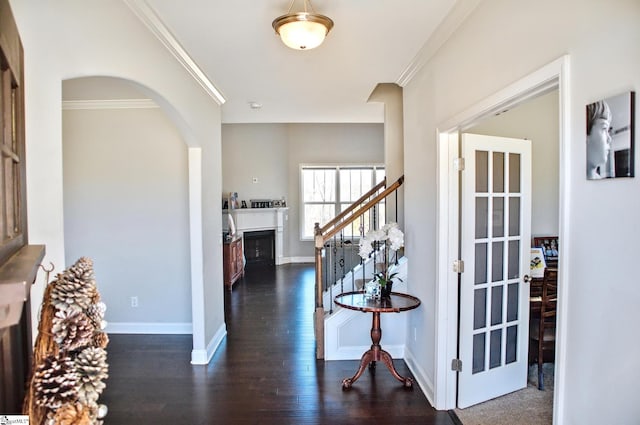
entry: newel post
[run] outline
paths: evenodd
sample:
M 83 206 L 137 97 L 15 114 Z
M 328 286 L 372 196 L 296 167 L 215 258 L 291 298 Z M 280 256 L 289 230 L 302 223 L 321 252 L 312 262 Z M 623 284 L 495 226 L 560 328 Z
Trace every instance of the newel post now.
M 315 223 L 314 231 L 315 239 L 315 302 L 316 306 L 314 314 L 314 326 L 316 341 L 316 355 L 317 359 L 324 359 L 324 315 L 323 298 L 322 275 L 322 251 L 324 243 L 320 228 L 319 223 Z

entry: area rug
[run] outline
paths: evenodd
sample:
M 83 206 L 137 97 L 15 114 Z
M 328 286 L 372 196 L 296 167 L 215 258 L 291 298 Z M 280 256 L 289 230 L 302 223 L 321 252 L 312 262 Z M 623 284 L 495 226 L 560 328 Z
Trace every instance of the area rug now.
M 529 371 L 528 384 L 526 388 L 504 396 L 464 409 L 455 409 L 454 412 L 463 425 L 551 425 L 552 421 L 554 364 L 549 364 L 543 365 L 545 390 L 540 392 L 537 387 L 537 365 L 530 366 Z

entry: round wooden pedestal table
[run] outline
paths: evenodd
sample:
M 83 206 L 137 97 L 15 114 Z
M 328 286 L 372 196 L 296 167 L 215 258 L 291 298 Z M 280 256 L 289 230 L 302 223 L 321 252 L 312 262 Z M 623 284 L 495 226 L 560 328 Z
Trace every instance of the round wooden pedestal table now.
M 367 367 L 371 369 L 375 368 L 376 362 L 381 361 L 385 364 L 394 377 L 403 383 L 404 386 L 410 388 L 413 386 L 413 379 L 401 376 L 396 370 L 393 364 L 393 360 L 390 354 L 382 349 L 380 345 L 382 334 L 380 323 L 380 313 L 397 313 L 414 309 L 420 305 L 421 301 L 416 297 L 406 294 L 397 293 L 393 292 L 389 298 L 379 299 L 372 299 L 367 297 L 363 292 L 358 291 L 356 292 L 349 292 L 338 295 L 334 298 L 334 302 L 339 306 L 352 310 L 372 313 L 372 319 L 371 336 L 372 344 L 370 349 L 364 353 L 361 359 L 358 371 L 353 377 L 344 379 L 342 383 L 343 389 L 349 389 L 352 385 L 362 374 Z

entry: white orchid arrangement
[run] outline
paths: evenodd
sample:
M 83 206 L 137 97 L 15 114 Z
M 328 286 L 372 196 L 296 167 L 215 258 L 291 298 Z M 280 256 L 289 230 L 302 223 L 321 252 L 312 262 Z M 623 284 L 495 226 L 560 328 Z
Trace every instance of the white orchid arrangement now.
M 384 225 L 381 229 L 376 229 L 368 231 L 366 235 L 360 240 L 359 247 L 359 254 L 362 259 L 367 259 L 374 250 L 377 242 L 384 243 L 385 247 L 384 253 L 385 271 L 374 273 L 374 279 L 379 282 L 381 287 L 385 287 L 388 282 L 392 282 L 397 273 L 389 274 L 389 265 L 390 251 L 395 252 L 404 246 L 404 235 L 397 223 L 393 222 Z

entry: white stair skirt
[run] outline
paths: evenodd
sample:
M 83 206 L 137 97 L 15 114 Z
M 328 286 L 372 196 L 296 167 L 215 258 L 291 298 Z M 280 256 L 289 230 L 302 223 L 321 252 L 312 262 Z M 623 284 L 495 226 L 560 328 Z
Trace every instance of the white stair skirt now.
M 358 360 L 371 346 L 371 339 L 370 332 L 372 324 L 372 313 L 365 313 L 338 307 L 334 304 L 333 308 L 334 312 L 325 319 L 324 343 L 325 349 L 325 360 Z M 382 338 L 380 342 L 381 347 L 395 359 L 400 359 L 404 357 L 407 334 L 407 314 L 397 313 L 382 313 L 381 320 Z M 407 260 L 404 256 L 399 260 L 398 269 L 398 275 L 403 281 L 394 281 L 393 292 L 406 292 Z M 332 291 L 335 296 L 339 293 L 339 286 Z M 325 302 L 334 303 L 332 299 L 328 300 L 326 295 Z M 325 303 L 325 310 L 329 305 Z

